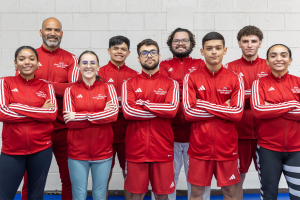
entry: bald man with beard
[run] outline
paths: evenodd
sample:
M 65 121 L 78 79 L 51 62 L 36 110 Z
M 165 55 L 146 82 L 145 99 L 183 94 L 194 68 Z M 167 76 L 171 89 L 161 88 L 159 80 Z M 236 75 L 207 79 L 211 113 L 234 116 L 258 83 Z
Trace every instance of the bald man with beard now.
M 41 47 L 37 49 L 39 60 L 39 69 L 35 73 L 35 77 L 52 83 L 54 87 L 56 95 L 58 107 L 58 112 L 56 121 L 53 124 L 54 130 L 51 136 L 53 151 L 55 157 L 58 165 L 62 186 L 62 200 L 72 200 L 72 195 L 71 184 L 68 167 L 68 153 L 67 136 L 68 130 L 64 122 L 62 113 L 63 105 L 63 96 L 65 88 L 75 84 L 80 76 L 77 66 L 78 58 L 71 53 L 60 48 L 61 40 L 63 36 L 62 25 L 58 19 L 51 17 L 43 21 L 42 28 L 40 31 L 40 35 L 42 38 L 43 43 Z M 25 172 L 24 183 L 22 191 L 22 200 L 27 200 L 27 176 Z

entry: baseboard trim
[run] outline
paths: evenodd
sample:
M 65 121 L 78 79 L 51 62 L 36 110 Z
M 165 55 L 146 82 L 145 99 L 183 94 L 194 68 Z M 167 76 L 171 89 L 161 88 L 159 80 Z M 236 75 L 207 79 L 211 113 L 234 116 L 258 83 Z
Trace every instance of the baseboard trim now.
M 109 196 L 123 196 L 124 194 L 124 190 L 109 190 Z M 260 193 L 260 189 L 244 189 L 244 194 L 247 194 Z M 211 191 L 211 195 L 222 195 L 222 191 L 219 189 L 212 189 Z M 45 194 L 50 195 L 61 195 L 61 191 L 45 191 Z M 185 190 L 177 190 L 177 196 L 187 196 L 187 191 Z M 281 193 L 288 193 L 288 189 L 279 189 L 278 192 Z M 149 190 L 146 194 L 146 196 L 151 196 L 151 191 Z M 88 192 L 88 196 L 92 196 L 92 191 L 89 190 Z M 22 192 L 16 192 L 19 194 Z

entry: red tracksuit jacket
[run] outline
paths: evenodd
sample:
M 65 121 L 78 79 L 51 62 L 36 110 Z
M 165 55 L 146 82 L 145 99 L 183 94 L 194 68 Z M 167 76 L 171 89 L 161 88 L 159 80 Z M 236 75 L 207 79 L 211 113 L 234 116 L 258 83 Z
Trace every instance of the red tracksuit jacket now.
M 175 137 L 175 142 L 185 143 L 190 141 L 189 140 L 191 127 L 191 122 L 186 121 L 184 117 L 184 114 L 182 100 L 182 96 L 183 80 L 185 75 L 191 72 L 196 70 L 201 67 L 205 66 L 205 62 L 201 59 L 195 59 L 191 57 L 185 58 L 177 58 L 173 57 L 163 61 L 159 64 L 161 74 L 166 76 L 175 80 L 179 83 L 180 93 L 180 99 L 181 103 L 179 104 L 179 108 L 177 113 L 175 117 L 171 120 L 174 133 Z
M 253 82 L 251 100 L 251 106 L 255 116 L 260 119 L 260 128 L 258 132 L 258 144 L 263 147 L 270 150 L 280 152 L 287 152 L 300 151 L 300 106 L 299 102 L 300 86 L 300 78 L 287 73 L 283 76 L 276 77 L 270 72 L 268 76 Z M 269 105 L 265 105 L 265 101 L 271 104 Z
M 266 64 L 266 60 L 261 58 L 257 57 L 257 59 L 252 61 L 248 61 L 243 57 L 239 59 L 229 63 L 223 67 L 231 70 L 236 73 L 243 77 L 245 89 L 245 103 L 244 112 L 242 118 L 240 122 L 235 123 L 236 131 L 237 129 L 239 139 L 257 139 L 257 132 L 259 128 L 259 121 L 254 115 L 251 109 L 250 102 L 251 90 L 253 81 L 265 76 L 267 76 L 270 71 L 270 67 Z
M 68 131 L 68 155 L 71 159 L 82 160 L 101 160 L 113 156 L 112 144 L 113 140 L 113 133 L 110 122 L 116 121 L 118 114 L 119 108 L 104 111 L 106 103 L 111 100 L 114 104 L 118 104 L 116 92 L 112 85 L 95 81 L 92 86 L 88 86 L 84 82 L 66 89 L 64 97 L 64 110 L 69 111 L 76 112 L 75 116 L 75 120 L 67 123 Z
M 176 114 L 178 108 L 179 98 L 179 87 L 177 82 L 162 75 L 158 72 L 150 76 L 143 71 L 141 74 L 123 83 L 122 94 L 122 106 L 124 117 L 130 121 L 127 129 L 125 141 L 126 147 L 126 160 L 133 162 L 160 162 L 173 161 L 174 134 L 171 127 L 170 118 L 173 118 Z
M 122 86 L 123 82 L 138 75 L 138 72 L 130 68 L 124 64 L 123 66 L 118 66 L 114 65 L 110 60 L 109 63 L 106 65 L 100 68 L 99 76 L 104 79 L 104 82 L 107 83 L 112 84 L 115 88 L 117 93 L 119 104 L 119 108 L 122 108 L 121 107 L 121 96 Z M 128 120 L 125 119 L 123 115 L 122 110 L 120 109 L 117 121 L 111 123 L 113 129 L 114 135 L 114 139 L 113 143 L 120 143 L 125 142 L 125 137 L 126 131 L 128 124 Z
M 53 84 L 55 90 L 57 101 L 58 107 L 57 120 L 53 123 L 55 129 L 60 129 L 67 128 L 64 122 L 63 117 L 62 111 L 63 107 L 63 98 L 62 94 L 66 87 L 70 87 L 70 84 L 64 84 L 67 83 L 72 83 L 77 81 L 80 75 L 80 73 L 77 67 L 77 62 L 78 60 L 76 56 L 60 48 L 59 48 L 54 51 L 49 51 L 42 46 L 40 48 L 36 49 L 39 57 L 39 68 L 35 72 L 35 78 L 40 79 L 46 80 Z
M 1 106 L 0 111 L 0 119 L 3 123 L 2 138 L 2 152 L 11 155 L 23 155 L 32 154 L 47 149 L 52 145 L 51 140 L 51 134 L 53 130 L 53 126 L 52 122 L 55 120 L 57 113 L 57 107 L 50 109 L 41 108 L 47 99 L 52 99 L 52 102 L 56 104 L 56 101 L 53 86 L 41 80 L 36 79 L 26 80 L 19 75 L 14 77 L 5 77 L 0 79 L 0 102 Z
M 189 156 L 197 159 L 221 161 L 232 160 L 238 159 L 237 148 L 238 136 L 233 122 L 241 119 L 243 113 L 244 99 L 244 87 L 242 78 L 233 72 L 222 67 L 218 72 L 213 73 L 206 67 L 204 67 L 190 74 L 186 75 L 184 82 L 183 101 L 185 112 L 185 118 L 189 121 L 193 121 L 191 129 L 190 143 L 188 152 Z M 230 108 L 225 102 L 229 99 L 231 99 Z M 196 99 L 201 99 L 197 103 Z

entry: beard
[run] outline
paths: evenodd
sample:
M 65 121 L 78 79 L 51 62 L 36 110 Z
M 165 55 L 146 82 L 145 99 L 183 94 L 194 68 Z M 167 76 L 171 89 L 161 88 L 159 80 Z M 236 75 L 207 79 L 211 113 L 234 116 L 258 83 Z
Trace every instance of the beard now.
M 143 64 L 141 63 L 142 68 L 146 70 L 153 70 L 158 67 L 159 61 L 155 62 L 154 61 L 152 65 L 150 65 L 145 62 L 145 64 Z
M 177 46 L 176 48 L 182 47 L 187 49 L 185 51 L 183 52 L 178 52 L 174 49 L 172 48 L 174 47 L 170 47 L 170 50 L 175 57 L 179 58 L 183 58 L 188 57 L 193 50 L 191 47 L 189 48 L 188 49 L 186 47 L 182 46 Z
M 43 41 L 47 46 L 52 47 L 58 47 L 56 46 L 60 45 L 61 41 L 61 36 L 60 38 L 56 36 L 48 36 L 46 37 L 43 33 L 42 36 Z M 53 38 L 57 40 L 55 43 L 49 41 L 49 39 L 53 39 Z

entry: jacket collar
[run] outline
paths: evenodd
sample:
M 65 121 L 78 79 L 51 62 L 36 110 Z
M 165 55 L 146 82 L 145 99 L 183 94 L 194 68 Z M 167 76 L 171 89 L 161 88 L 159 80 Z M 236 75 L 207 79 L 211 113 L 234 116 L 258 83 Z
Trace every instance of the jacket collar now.
M 113 68 L 117 70 L 120 69 L 120 70 L 124 68 L 126 66 L 125 63 L 121 66 L 117 66 L 110 61 L 109 61 L 108 65 Z
M 287 74 L 286 72 L 283 76 L 279 76 L 277 77 L 271 72 L 273 71 L 270 71 L 268 76 L 277 81 L 281 81 L 280 80 L 282 81 L 286 80 L 289 75 L 288 71 Z
M 28 80 L 24 78 L 19 74 L 17 77 L 18 79 L 24 83 L 30 84 L 37 80 L 35 77 L 33 79 L 29 80 Z
M 96 80 L 95 81 L 93 84 L 94 85 L 86 85 L 86 84 L 83 80 L 81 84 L 82 86 L 83 87 L 87 89 L 90 89 L 91 90 L 101 84 L 101 83 Z
M 56 50 L 52 51 L 47 50 L 42 44 L 41 48 L 43 52 L 50 54 L 54 54 L 58 53 L 61 49 L 59 46 Z
M 224 71 L 223 67 L 224 68 L 222 64 L 222 67 L 216 72 L 211 72 L 206 65 L 205 65 L 204 69 L 206 73 L 210 75 L 210 76 L 214 76 L 215 77 L 222 73 Z
M 178 62 L 186 62 L 190 60 L 192 58 L 189 56 L 186 58 L 177 58 L 173 56 L 173 59 Z
M 141 76 L 147 79 L 154 79 L 158 77 L 159 77 L 160 73 L 159 70 L 154 74 L 150 75 L 148 74 L 143 71 L 142 70 Z
M 257 58 L 254 60 L 250 61 L 246 60 L 242 55 L 241 60 L 242 62 L 249 65 L 254 65 L 260 60 L 258 55 Z

